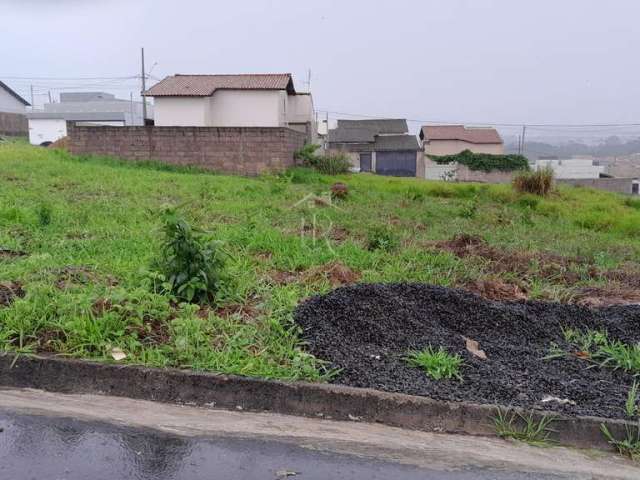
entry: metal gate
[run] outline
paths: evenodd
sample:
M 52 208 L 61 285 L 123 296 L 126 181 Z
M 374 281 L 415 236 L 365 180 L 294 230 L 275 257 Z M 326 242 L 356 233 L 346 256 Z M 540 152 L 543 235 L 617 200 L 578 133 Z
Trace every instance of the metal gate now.
M 370 172 L 371 170 L 371 166 L 372 154 L 370 153 L 360 153 L 359 157 L 360 159 L 360 171 L 363 172 Z
M 416 177 L 416 169 L 417 155 L 415 151 L 385 151 L 376 153 L 376 173 L 381 175 L 407 177 Z

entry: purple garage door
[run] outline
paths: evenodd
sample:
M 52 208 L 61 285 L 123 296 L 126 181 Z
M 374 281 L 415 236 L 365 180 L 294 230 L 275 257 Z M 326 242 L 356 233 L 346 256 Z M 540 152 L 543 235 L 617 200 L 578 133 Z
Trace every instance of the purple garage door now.
M 415 151 L 385 151 L 376 153 L 376 173 L 381 175 L 407 177 L 416 177 L 416 166 L 417 156 Z

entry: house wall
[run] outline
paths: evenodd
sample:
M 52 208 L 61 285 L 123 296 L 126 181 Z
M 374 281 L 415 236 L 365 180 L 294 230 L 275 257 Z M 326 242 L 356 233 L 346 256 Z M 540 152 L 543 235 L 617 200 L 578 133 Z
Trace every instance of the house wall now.
M 604 173 L 605 167 L 603 166 L 593 165 L 593 160 L 589 159 L 563 159 L 559 160 L 536 160 L 535 169 L 541 169 L 549 166 L 554 172 L 555 179 L 595 179 L 599 178 L 601 173 Z
M 69 141 L 69 149 L 72 154 L 91 154 L 115 156 L 133 161 L 154 160 L 175 165 L 190 166 L 227 173 L 246 175 L 256 175 L 269 171 L 279 171 L 294 165 L 294 152 L 303 146 L 306 136 L 296 131 L 282 127 L 140 127 L 99 127 L 77 126 L 70 122 L 67 126 Z
M 285 91 L 262 90 L 244 90 L 240 91 L 234 90 L 218 90 L 210 99 L 210 116 L 207 125 L 212 126 L 247 127 L 273 127 L 284 126 L 286 122 L 285 112 L 287 95 Z
M 7 136 L 27 136 L 28 132 L 28 126 L 26 116 L 21 114 L 15 113 L 0 112 L 0 135 Z
M 424 178 L 431 180 L 444 180 L 448 173 L 452 171 L 450 181 L 469 182 L 492 183 L 509 183 L 513 180 L 514 172 L 510 172 L 494 171 L 488 172 L 472 170 L 467 167 L 456 162 L 449 164 L 439 164 L 424 156 Z
M 209 121 L 210 103 L 209 97 L 155 97 L 154 101 L 155 123 L 156 126 L 207 126 Z
M 459 153 L 467 149 L 475 153 L 502 154 L 504 153 L 504 144 L 475 144 L 458 140 L 432 140 L 423 144 L 424 152 L 429 155 L 435 155 L 439 156 L 446 155 L 451 155 Z
M 218 90 L 210 97 L 155 97 L 155 126 L 204 126 L 227 127 L 275 127 L 284 126 L 286 122 L 287 93 L 283 91 L 265 90 Z
M 29 142 L 34 145 L 40 145 L 45 142 L 54 142 L 59 139 L 67 136 L 67 121 L 63 119 L 38 119 L 30 118 L 28 121 Z M 77 125 L 90 125 L 95 126 L 99 125 L 106 126 L 122 126 L 124 122 L 118 121 L 113 121 L 97 122 L 94 121 L 90 122 L 76 122 Z
M 26 113 L 26 109 L 25 105 L 14 97 L 14 96 L 7 92 L 4 88 L 0 87 L 0 112 L 11 113 L 15 113 L 22 114 Z

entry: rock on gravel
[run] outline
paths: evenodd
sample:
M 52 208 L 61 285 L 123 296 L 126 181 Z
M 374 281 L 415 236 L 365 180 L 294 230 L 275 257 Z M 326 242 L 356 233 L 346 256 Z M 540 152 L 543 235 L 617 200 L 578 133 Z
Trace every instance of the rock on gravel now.
M 590 364 L 576 357 L 545 359 L 553 342 L 567 349 L 562 333 L 562 327 L 586 329 L 606 329 L 611 337 L 632 344 L 640 341 L 640 306 L 619 306 L 595 309 L 573 305 L 526 301 L 510 302 L 489 301 L 465 291 L 421 284 L 361 284 L 337 289 L 327 295 L 312 297 L 298 306 L 294 319 L 301 327 L 310 352 L 341 371 L 332 379 L 335 383 L 431 397 L 435 399 L 518 406 L 551 410 L 570 415 L 591 415 L 615 418 L 624 417 L 624 401 L 633 382 L 632 374 L 601 367 L 587 368 Z M 463 380 L 432 380 L 420 369 L 408 366 L 403 359 L 408 350 L 429 346 L 442 346 L 464 358 Z M 465 337 L 477 342 L 488 358 L 484 361 L 467 350 Z M 542 402 L 547 397 L 566 398 L 567 402 Z

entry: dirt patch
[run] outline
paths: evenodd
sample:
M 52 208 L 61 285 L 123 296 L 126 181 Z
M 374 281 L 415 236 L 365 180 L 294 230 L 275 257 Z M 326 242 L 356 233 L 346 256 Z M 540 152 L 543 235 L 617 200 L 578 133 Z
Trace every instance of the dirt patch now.
M 59 352 L 58 345 L 66 342 L 66 336 L 63 331 L 57 330 L 43 330 L 38 333 L 38 342 L 37 351 L 40 353 L 54 353 Z
M 333 227 L 329 233 L 329 237 L 334 241 L 338 243 L 342 243 L 343 242 L 349 237 L 350 233 L 347 229 L 340 227 Z
M 334 288 L 340 286 L 355 283 L 359 281 L 361 277 L 360 273 L 353 270 L 339 261 L 333 261 L 326 264 L 320 265 L 301 272 L 290 272 L 277 270 L 269 273 L 269 278 L 275 283 L 279 285 L 284 285 L 299 282 L 307 284 L 313 284 L 328 281 Z
M 202 318 L 207 318 L 210 312 L 212 312 L 216 315 L 222 318 L 238 317 L 246 321 L 253 321 L 260 315 L 260 311 L 256 305 L 252 304 L 241 304 L 237 303 L 223 306 L 213 309 L 206 306 L 201 306 L 197 314 Z
M 0 248 L 0 260 L 5 259 L 10 259 L 25 256 L 27 255 L 26 252 L 15 250 L 3 248 Z
M 48 146 L 48 148 L 55 149 L 57 149 L 68 150 L 70 142 L 68 136 L 65 136 L 55 141 Z
M 602 307 L 616 305 L 631 305 L 640 304 L 640 290 L 631 288 L 624 286 L 612 284 L 603 287 L 586 287 L 579 289 L 573 297 L 572 301 L 577 304 L 592 307 Z
M 576 305 L 525 301 L 513 302 L 489 301 L 465 291 L 419 284 L 372 285 L 361 284 L 337 289 L 327 295 L 314 297 L 298 305 L 294 319 L 303 329 L 303 337 L 311 353 L 329 362 L 330 367 L 340 369 L 333 382 L 354 386 L 425 396 L 441 400 L 510 405 L 561 412 L 570 415 L 591 415 L 618 418 L 624 417 L 624 403 L 634 379 L 632 375 L 620 370 L 600 367 L 588 368 L 591 364 L 573 356 L 545 360 L 553 343 L 567 350 L 572 350 L 563 338 L 562 327 L 607 330 L 611 338 L 633 345 L 640 341 L 640 306 L 615 306 L 599 309 L 592 309 Z M 429 346 L 445 348 L 465 360 L 460 372 L 464 380 L 433 380 L 420 369 L 409 366 L 404 359 L 409 350 L 425 348 Z M 465 339 L 475 340 L 488 359 L 482 360 L 467 350 Z M 542 402 L 546 395 L 575 403 Z
M 432 246 L 452 253 L 461 258 L 472 257 L 477 257 L 487 261 L 487 269 L 492 273 L 497 275 L 506 273 L 515 274 L 525 281 L 533 277 L 546 279 L 567 285 L 572 285 L 583 279 L 594 279 L 599 277 L 600 273 L 597 268 L 584 259 L 575 257 L 568 257 L 546 252 L 523 252 L 501 249 L 489 245 L 479 236 L 464 234 L 455 235 L 450 241 L 433 242 Z
M 110 275 L 102 276 L 90 267 L 80 266 L 67 266 L 56 270 L 56 275 L 55 286 L 61 290 L 65 290 L 77 286 L 83 285 L 103 283 L 109 286 L 115 286 L 119 283 L 116 278 Z
M 157 319 L 150 319 L 145 321 L 144 321 L 142 325 L 128 326 L 126 329 L 130 332 L 135 332 L 140 342 L 145 345 L 161 345 L 169 343 L 171 339 L 171 337 L 168 323 Z
M 524 300 L 528 298 L 526 289 L 514 283 L 508 283 L 498 279 L 494 279 L 490 280 L 479 280 L 465 285 L 465 289 L 488 299 L 493 300 L 505 301 L 514 300 Z
M 8 281 L 0 281 L 0 307 L 6 306 L 10 306 L 16 298 L 22 298 L 25 296 L 25 292 L 20 282 Z
M 303 273 L 302 280 L 306 283 L 318 283 L 327 280 L 334 288 L 338 286 L 355 283 L 360 280 L 361 276 L 359 273 L 354 271 L 339 261 L 335 261 L 323 265 L 312 268 Z

